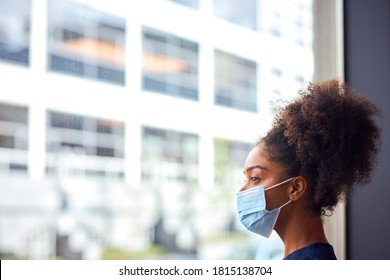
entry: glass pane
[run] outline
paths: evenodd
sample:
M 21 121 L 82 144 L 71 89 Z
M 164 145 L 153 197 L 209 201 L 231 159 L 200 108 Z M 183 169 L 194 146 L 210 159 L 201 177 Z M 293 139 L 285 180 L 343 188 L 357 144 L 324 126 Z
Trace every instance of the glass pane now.
M 2 0 L 0 3 L 0 59 L 9 62 L 25 65 L 29 65 L 30 25 L 30 0 L 20 0 L 6 1 Z
M 257 96 L 256 92 L 257 88 L 257 67 L 255 62 L 240 58 L 221 51 L 215 51 L 215 104 L 238 109 L 254 112 L 257 112 Z
M 246 1 L 238 0 L 214 0 L 214 15 L 217 17 L 253 30 L 257 30 L 257 7 L 256 0 L 244 0 Z
M 287 100 L 310 80 L 312 68 L 311 0 L 186 0 L 148 1 L 155 6 L 148 7 L 138 1 L 50 0 L 0 0 L 0 70 L 3 74 L 0 108 L 0 175 L 4 182 L 0 188 L 0 208 L 8 209 L 0 217 L 0 255 L 6 258 L 31 259 L 254 259 L 257 251 L 259 259 L 280 258 L 280 246 L 276 247 L 245 230 L 239 221 L 234 205 L 236 192 L 243 184 L 242 168 L 253 141 L 251 135 L 267 126 L 273 99 Z M 258 55 L 247 49 L 254 40 L 261 44 Z M 245 42 L 225 37 L 242 31 Z M 260 120 L 254 129 L 242 124 L 255 119 Z M 160 113 L 175 114 L 185 113 L 173 120 L 174 116 L 158 117 Z M 56 97 L 40 98 L 51 92 Z M 76 93 L 96 96 L 82 98 Z M 126 73 L 125 62 L 131 69 L 131 73 Z M 176 15 L 182 11 L 188 18 Z M 157 105 L 161 110 L 151 111 Z M 41 18 L 43 11 L 48 19 Z
M 123 177 L 124 172 L 123 168 L 124 146 L 124 124 L 118 121 L 114 121 L 64 113 L 49 111 L 46 141 L 47 159 L 47 172 L 50 174 L 56 174 L 65 172 L 66 176 L 112 176 Z
M 293 41 L 299 45 L 305 47 L 311 47 L 312 39 L 312 1 L 306 1 L 296 0 L 292 1 L 275 0 L 271 1 L 262 1 L 261 3 L 263 17 L 260 20 L 260 29 L 273 35 L 274 36 L 286 39 Z
M 124 85 L 125 39 L 125 20 L 119 17 L 115 16 L 84 6 L 72 2 L 61 0 L 53 0 L 49 2 L 49 15 L 48 19 L 49 29 L 49 69 L 53 71 L 84 77 L 116 84 Z
M 26 172 L 28 165 L 27 148 L 28 150 L 28 109 L 25 107 L 8 104 L 4 103 L 0 103 L 0 174 L 4 171 L 6 175 L 10 171 L 19 171 Z
M 222 139 L 214 139 L 214 147 L 215 169 L 215 182 L 218 187 L 225 189 L 231 192 L 232 190 L 232 186 L 238 190 L 242 184 L 243 180 L 242 168 L 243 168 L 246 158 L 248 154 L 252 148 L 252 144 L 235 141 L 231 141 Z
M 198 100 L 198 44 L 150 28 L 143 28 L 143 89 L 157 92 L 165 94 L 194 100 Z
M 27 108 L 6 104 L 0 103 L 0 148 L 7 148 L 14 149 L 27 150 L 28 143 L 27 132 L 27 125 L 28 127 L 27 118 L 28 112 Z
M 180 182 L 189 185 L 195 184 L 198 180 L 197 176 L 198 154 L 198 136 L 196 135 L 179 132 L 148 127 L 143 127 L 142 144 L 142 155 L 143 167 L 142 172 L 144 180 L 155 182 L 159 182 L 162 184 L 165 182 Z
M 197 0 L 170 0 L 170 1 L 178 3 L 192 8 L 197 9 L 199 8 L 199 1 Z

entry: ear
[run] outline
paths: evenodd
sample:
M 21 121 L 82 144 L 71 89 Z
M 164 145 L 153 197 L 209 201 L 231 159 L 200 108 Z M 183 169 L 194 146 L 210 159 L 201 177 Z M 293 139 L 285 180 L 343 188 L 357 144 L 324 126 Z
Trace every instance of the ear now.
M 306 179 L 302 176 L 296 176 L 292 181 L 289 197 L 292 201 L 295 201 L 301 199 L 303 196 L 308 187 L 308 183 Z

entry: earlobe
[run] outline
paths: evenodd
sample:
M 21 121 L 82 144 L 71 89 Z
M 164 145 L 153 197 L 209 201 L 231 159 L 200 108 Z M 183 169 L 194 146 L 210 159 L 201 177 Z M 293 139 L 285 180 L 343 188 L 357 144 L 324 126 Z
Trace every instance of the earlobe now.
M 292 181 L 290 192 L 290 199 L 293 201 L 300 200 L 298 199 L 302 198 L 308 186 L 307 181 L 303 176 L 297 176 Z

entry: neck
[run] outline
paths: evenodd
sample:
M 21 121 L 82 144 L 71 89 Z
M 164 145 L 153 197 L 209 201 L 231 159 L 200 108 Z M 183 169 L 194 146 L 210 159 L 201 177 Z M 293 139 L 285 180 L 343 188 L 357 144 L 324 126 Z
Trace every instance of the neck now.
M 285 248 L 284 254 L 285 256 L 299 249 L 307 246 L 314 243 L 328 243 L 325 234 L 321 217 L 320 215 L 316 215 L 312 213 L 304 215 L 304 213 L 300 213 L 303 215 L 292 215 L 300 218 L 289 219 L 288 223 L 286 223 L 284 227 L 281 227 L 276 230 L 281 238 L 284 244 Z

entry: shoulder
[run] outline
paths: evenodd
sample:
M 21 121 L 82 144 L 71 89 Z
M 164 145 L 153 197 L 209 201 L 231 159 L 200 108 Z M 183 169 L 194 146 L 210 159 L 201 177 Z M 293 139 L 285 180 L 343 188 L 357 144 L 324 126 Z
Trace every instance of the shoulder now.
M 314 243 L 307 246 L 297 250 L 284 257 L 284 260 L 335 260 L 337 259 L 335 255 L 333 247 L 330 244 L 326 243 Z

